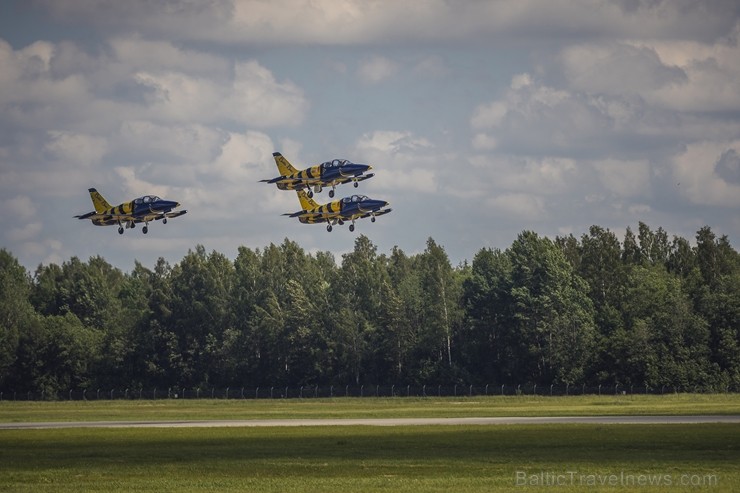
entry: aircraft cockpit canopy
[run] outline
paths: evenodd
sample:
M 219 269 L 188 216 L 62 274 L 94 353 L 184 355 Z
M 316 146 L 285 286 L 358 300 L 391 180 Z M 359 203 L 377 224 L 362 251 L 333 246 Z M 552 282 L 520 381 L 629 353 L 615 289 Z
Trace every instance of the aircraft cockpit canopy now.
M 347 164 L 352 164 L 349 160 L 345 159 L 333 159 L 335 160 L 325 162 L 320 165 L 324 168 L 333 168 L 340 167 Z
M 156 202 L 161 200 L 160 197 L 151 195 L 147 195 L 136 199 L 134 201 L 135 204 L 148 204 Z
M 368 200 L 368 197 L 363 195 L 353 195 L 350 197 L 346 197 L 341 200 L 345 203 L 358 203 L 363 201 Z

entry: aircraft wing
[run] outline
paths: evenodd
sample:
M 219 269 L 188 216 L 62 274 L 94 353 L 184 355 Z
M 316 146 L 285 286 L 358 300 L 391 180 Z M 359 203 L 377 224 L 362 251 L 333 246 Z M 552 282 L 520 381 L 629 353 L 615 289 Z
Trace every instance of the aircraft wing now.
M 183 210 L 181 211 L 173 212 L 169 212 L 165 214 L 164 214 L 162 218 L 166 217 L 167 218 L 174 218 L 178 217 L 187 213 L 187 210 Z M 159 219 L 161 218 L 156 218 Z
M 81 215 L 77 215 L 73 217 L 80 219 L 100 220 L 133 221 L 138 217 L 131 214 L 120 214 L 100 213 L 94 211 Z
M 357 219 L 365 218 L 373 216 L 377 217 L 388 213 L 392 211 L 392 210 L 393 209 L 389 208 L 374 213 L 368 212 L 362 214 L 354 217 Z
M 309 220 L 314 220 L 321 219 L 325 220 L 337 218 L 343 218 L 340 212 L 311 212 L 306 210 L 302 210 L 294 213 L 288 213 L 282 214 L 285 216 Z
M 362 175 L 358 177 L 357 177 L 353 180 L 358 182 L 374 177 L 374 173 L 370 173 L 368 174 Z

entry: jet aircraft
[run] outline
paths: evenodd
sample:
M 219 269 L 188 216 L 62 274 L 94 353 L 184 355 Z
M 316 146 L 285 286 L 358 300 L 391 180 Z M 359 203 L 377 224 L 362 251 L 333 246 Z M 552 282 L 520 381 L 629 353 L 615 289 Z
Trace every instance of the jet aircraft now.
M 297 194 L 303 209 L 299 212 L 282 214 L 291 217 L 297 217 L 301 223 L 313 224 L 327 222 L 327 231 L 331 232 L 335 224 L 343 225 L 345 221 L 352 221 L 348 229 L 353 232 L 355 220 L 370 217 L 372 222 L 375 222 L 376 217 L 391 212 L 388 202 L 381 200 L 375 200 L 363 195 L 354 195 L 322 205 L 315 202 L 305 190 L 297 190 Z
M 373 168 L 369 165 L 353 163 L 345 159 L 335 159 L 299 171 L 279 152 L 272 153 L 281 176 L 259 181 L 274 184 L 281 190 L 300 190 L 307 189 L 309 198 L 313 196 L 312 186 L 315 193 L 320 193 L 324 187 L 330 186 L 329 197 L 333 199 L 336 185 L 352 182 L 356 188 L 359 182 L 373 177 L 374 173 L 366 173 Z
M 148 231 L 148 222 L 155 220 L 161 220 L 166 225 L 168 218 L 174 218 L 185 214 L 187 210 L 172 212 L 172 210 L 180 206 L 179 203 L 151 195 L 142 196 L 131 201 L 112 207 L 95 188 L 90 188 L 89 191 L 95 210 L 85 214 L 74 216 L 79 219 L 90 219 L 94 225 L 100 226 L 117 225 L 119 234 L 124 234 L 124 224 L 126 229 L 134 228 L 137 223 L 144 223 L 142 231 L 145 235 Z

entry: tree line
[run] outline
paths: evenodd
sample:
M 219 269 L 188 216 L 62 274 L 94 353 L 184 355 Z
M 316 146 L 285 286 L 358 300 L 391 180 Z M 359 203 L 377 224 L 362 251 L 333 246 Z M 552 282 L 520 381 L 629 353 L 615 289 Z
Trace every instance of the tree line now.
M 610 230 L 593 225 L 585 235 L 549 238 L 524 230 L 506 250 L 483 248 L 468 262 L 453 267 L 443 247 L 429 237 L 424 252 L 409 256 L 396 246 L 389 254 L 380 254 L 369 238 L 361 235 L 339 264 L 330 252 L 308 253 L 288 239 L 261 249 L 240 248 L 234 260 L 198 245 L 173 266 L 161 258 L 150 269 L 137 262 L 131 272 L 123 272 L 97 255 L 84 262 L 75 257 L 61 264 L 40 265 L 31 275 L 6 249 L 0 250 L 0 390 L 57 393 L 72 389 L 177 387 L 198 389 L 271 385 L 391 385 L 455 384 L 616 385 L 656 388 L 663 386 L 712 390 L 740 389 L 740 256 L 725 236 L 717 237 L 708 226 L 698 230 L 694 243 L 640 223 L 636 235 L 628 228 L 622 241 Z

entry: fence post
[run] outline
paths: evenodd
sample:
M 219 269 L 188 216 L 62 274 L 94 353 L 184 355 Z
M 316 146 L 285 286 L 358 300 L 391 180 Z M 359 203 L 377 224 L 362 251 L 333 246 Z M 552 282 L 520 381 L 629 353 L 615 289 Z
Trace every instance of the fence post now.
M 288 386 L 285 387 L 285 391 L 284 398 L 286 398 L 287 400 L 288 396 Z
M 533 389 L 533 395 L 537 395 L 536 389 L 537 385 L 538 384 L 534 384 Z
M 259 397 L 259 387 L 256 387 L 255 394 L 255 399 L 258 399 Z
M 501 394 L 503 397 L 504 393 L 504 384 L 502 384 L 501 387 Z
M 618 395 L 618 390 L 619 384 L 617 384 L 619 383 L 615 384 L 615 395 Z
M 473 385 L 471 384 L 469 388 L 469 396 L 472 397 L 472 391 Z
M 244 387 L 241 387 L 241 397 L 242 399 L 246 398 L 244 396 Z
M 427 396 L 426 391 L 426 384 L 424 384 L 422 388 L 422 393 L 423 397 L 426 397 Z
M 486 384 L 485 389 L 485 395 L 488 396 L 488 392 L 489 384 Z
M 407 397 L 411 396 L 410 395 L 410 384 L 407 384 Z
M 438 397 L 441 397 L 441 385 L 438 385 Z
M 348 397 L 348 389 L 349 385 L 346 385 L 345 388 L 345 397 Z
M 270 387 L 270 398 L 273 399 L 274 393 L 274 387 Z
M 72 398 L 72 389 L 70 389 L 69 394 L 69 399 L 71 402 Z
M 598 386 L 598 394 L 600 397 L 601 393 L 601 389 L 602 385 L 600 383 Z
M 225 399 L 227 399 L 228 401 L 229 387 L 227 387 L 226 390 Z
M 330 388 L 330 398 L 333 398 L 334 394 L 333 396 L 333 385 L 331 385 Z

